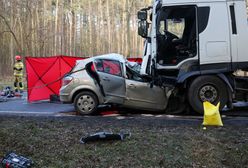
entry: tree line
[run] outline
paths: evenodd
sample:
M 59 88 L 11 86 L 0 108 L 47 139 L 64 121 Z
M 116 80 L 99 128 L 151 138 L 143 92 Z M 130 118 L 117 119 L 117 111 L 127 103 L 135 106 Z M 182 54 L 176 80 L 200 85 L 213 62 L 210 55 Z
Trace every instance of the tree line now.
M 38 57 L 42 57 L 58 55 L 62 55 L 86 57 L 108 53 L 115 52 L 125 55 L 127 57 L 137 57 L 142 55 L 143 39 L 137 35 L 137 11 L 142 8 L 152 4 L 152 0 L 0 0 L 0 77 L 12 75 L 12 66 L 14 63 L 14 56 L 17 55 Z
M 0 76 L 7 76 L 12 75 L 12 66 L 14 62 L 14 56 L 17 55 L 38 57 L 42 57 L 58 55 L 62 55 L 86 57 L 108 53 L 115 52 L 125 55 L 127 57 L 140 57 L 142 53 L 143 39 L 137 35 L 137 11 L 142 8 L 151 5 L 151 0 L 63 0 L 0 0 Z

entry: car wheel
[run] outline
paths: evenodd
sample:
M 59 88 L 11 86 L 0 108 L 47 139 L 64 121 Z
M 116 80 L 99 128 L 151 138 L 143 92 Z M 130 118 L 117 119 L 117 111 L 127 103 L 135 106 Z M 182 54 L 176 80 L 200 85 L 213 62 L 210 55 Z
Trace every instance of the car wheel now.
M 217 105 L 219 101 L 220 103 L 220 109 L 222 110 L 226 104 L 228 100 L 228 93 L 226 87 L 226 85 L 222 80 L 215 76 L 201 76 L 197 78 L 191 83 L 191 84 L 188 91 L 188 99 L 191 106 L 196 112 L 203 114 L 204 110 L 203 109 L 203 102 L 207 101 L 215 105 Z
M 84 92 L 80 92 L 75 98 L 74 103 L 75 110 L 81 115 L 91 115 L 96 113 L 98 105 L 98 100 L 96 96 L 92 93 L 87 91 L 82 91 Z

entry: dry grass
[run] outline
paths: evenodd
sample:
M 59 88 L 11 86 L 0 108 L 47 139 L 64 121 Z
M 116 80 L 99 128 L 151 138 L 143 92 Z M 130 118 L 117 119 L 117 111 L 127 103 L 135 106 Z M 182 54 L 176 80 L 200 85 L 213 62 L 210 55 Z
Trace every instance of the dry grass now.
M 154 119 L 131 119 L 119 120 L 112 118 L 93 117 L 89 118 L 46 118 L 0 117 L 0 157 L 9 151 L 14 151 L 18 153 L 29 157 L 37 164 L 33 167 L 71 168 L 78 167 L 174 167 L 247 167 L 248 163 L 248 129 L 240 127 L 209 128 L 205 131 L 197 124 L 184 124 L 177 125 L 177 123 Z M 83 145 L 79 143 L 79 139 L 83 135 L 101 130 L 107 130 L 118 131 L 122 129 L 129 129 L 132 133 L 132 137 L 122 142 L 118 141 L 112 142 L 100 142 Z

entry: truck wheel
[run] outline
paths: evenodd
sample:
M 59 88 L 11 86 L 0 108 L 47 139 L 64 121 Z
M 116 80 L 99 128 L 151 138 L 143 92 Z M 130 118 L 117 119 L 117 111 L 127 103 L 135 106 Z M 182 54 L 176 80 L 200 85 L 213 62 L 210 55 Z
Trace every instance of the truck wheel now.
M 188 91 L 188 99 L 191 106 L 195 111 L 202 114 L 204 112 L 203 107 L 203 102 L 207 101 L 215 105 L 217 105 L 219 101 L 220 103 L 220 109 L 222 110 L 226 104 L 228 100 L 228 94 L 227 90 L 226 85 L 222 80 L 215 76 L 201 76 L 197 78 L 191 83 L 191 84 Z
M 81 115 L 91 115 L 95 113 L 96 113 L 98 105 L 98 100 L 96 96 L 92 93 L 87 91 L 82 91 L 84 92 L 80 92 L 76 97 L 74 101 L 74 106 L 76 111 Z

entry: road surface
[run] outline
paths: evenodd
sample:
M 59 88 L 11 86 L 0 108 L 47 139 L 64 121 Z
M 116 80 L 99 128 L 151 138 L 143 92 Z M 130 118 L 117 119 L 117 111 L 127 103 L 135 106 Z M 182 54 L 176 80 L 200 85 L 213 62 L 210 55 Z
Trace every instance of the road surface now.
M 48 101 L 41 101 L 33 103 L 28 103 L 26 95 L 25 93 L 24 96 L 20 98 L 11 98 L 4 102 L 0 102 L 0 116 L 13 116 L 11 115 L 19 116 L 33 116 L 66 117 L 77 117 L 73 105 L 69 104 L 63 104 L 59 102 L 55 103 L 52 103 Z M 190 122 L 194 122 L 198 123 L 202 122 L 202 115 L 171 115 L 159 114 L 136 112 L 134 113 L 125 111 L 120 114 L 116 112 L 112 112 L 104 114 L 105 109 L 101 109 L 105 117 L 113 117 L 117 119 L 137 118 L 138 119 L 149 119 L 164 120 L 168 121 L 170 120 L 182 122 L 183 119 L 184 123 Z M 236 106 L 238 110 L 222 112 L 222 118 L 230 123 L 235 124 L 248 124 L 248 110 L 243 108 L 246 104 L 238 103 Z M 102 117 L 100 116 L 92 116 L 95 117 Z M 89 117 L 88 115 L 84 117 Z
M 69 112 L 73 112 L 74 111 L 74 107 L 72 105 L 68 104 L 62 104 L 58 102 L 59 103 L 52 103 L 48 101 L 41 101 L 32 103 L 28 103 L 26 93 L 24 93 L 23 97 L 8 98 L 5 102 L 0 102 L 0 113 L 3 114 L 21 114 L 40 115 L 55 115 L 59 113 Z

